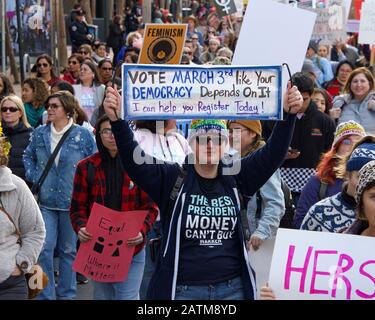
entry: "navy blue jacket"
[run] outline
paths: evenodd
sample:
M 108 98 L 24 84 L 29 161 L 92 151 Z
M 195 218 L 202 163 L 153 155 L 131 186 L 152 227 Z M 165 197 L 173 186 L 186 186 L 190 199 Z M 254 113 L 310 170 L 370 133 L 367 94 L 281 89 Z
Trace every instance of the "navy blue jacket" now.
M 169 197 L 180 171 L 179 164 L 172 163 L 155 164 L 156 159 L 152 158 L 139 149 L 138 143 L 133 138 L 133 133 L 125 121 L 119 120 L 112 123 L 112 129 L 123 165 L 132 180 L 149 195 L 158 206 L 160 210 L 162 227 L 164 231 L 160 255 L 155 272 L 150 282 L 147 295 L 147 299 L 174 299 L 177 279 L 180 238 L 181 217 L 184 213 L 182 209 L 184 204 L 186 192 L 191 186 L 197 174 L 193 165 L 185 163 L 184 166 L 187 171 L 187 175 L 179 193 L 172 213 L 168 213 Z M 289 115 L 286 121 L 280 121 L 275 127 L 274 132 L 266 146 L 254 153 L 240 160 L 241 169 L 239 173 L 231 176 L 222 174 L 225 165 L 220 162 L 218 176 L 225 189 L 226 195 L 230 196 L 239 210 L 240 206 L 237 189 L 234 185 L 237 185 L 243 194 L 252 195 L 267 181 L 284 160 L 293 132 L 295 120 L 295 115 Z M 253 300 L 256 296 L 256 290 L 255 275 L 250 265 L 241 224 L 238 222 L 238 234 L 243 245 L 242 276 L 245 298 Z M 134 162 L 134 154 L 141 154 L 147 160 L 142 165 Z M 152 165 L 148 165 L 151 161 Z

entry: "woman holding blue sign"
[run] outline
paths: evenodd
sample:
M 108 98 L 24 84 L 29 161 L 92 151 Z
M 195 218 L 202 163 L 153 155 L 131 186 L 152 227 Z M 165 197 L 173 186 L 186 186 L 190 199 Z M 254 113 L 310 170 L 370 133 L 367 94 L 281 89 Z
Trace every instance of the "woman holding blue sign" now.
M 265 146 L 250 156 L 242 158 L 229 167 L 221 161 L 228 146 L 228 134 L 225 121 L 211 119 L 203 120 L 196 120 L 192 122 L 189 140 L 193 153 L 187 157 L 182 167 L 176 163 L 163 163 L 145 154 L 139 147 L 127 122 L 119 119 L 122 98 L 115 89 L 108 87 L 104 107 L 110 120 L 122 162 L 131 179 L 145 191 L 159 206 L 164 234 L 155 272 L 149 286 L 147 299 L 172 299 L 227 300 L 255 299 L 256 295 L 255 273 L 250 266 L 247 251 L 247 245 L 249 232 L 246 220 L 241 219 L 241 193 L 254 194 L 271 176 L 282 163 L 286 155 L 293 131 L 296 113 L 300 110 L 303 100 L 297 88 L 289 84 L 284 103 L 286 114 L 285 121 L 281 121 L 276 125 L 272 136 Z M 140 155 L 146 160 L 142 163 L 130 155 Z

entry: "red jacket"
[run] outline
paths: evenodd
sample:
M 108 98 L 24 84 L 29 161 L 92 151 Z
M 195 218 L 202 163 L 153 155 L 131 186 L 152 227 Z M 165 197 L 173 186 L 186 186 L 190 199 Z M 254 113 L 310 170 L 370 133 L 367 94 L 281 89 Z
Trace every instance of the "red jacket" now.
M 106 192 L 106 180 L 105 173 L 101 165 L 102 159 L 98 152 L 91 156 L 80 161 L 77 166 L 75 174 L 72 198 L 70 209 L 70 217 L 73 228 L 77 234 L 81 228 L 86 226 L 94 201 L 100 204 L 104 204 L 104 196 Z M 143 243 L 135 247 L 134 255 L 138 253 L 145 245 L 146 235 L 151 228 L 158 214 L 157 206 L 152 201 L 145 192 L 140 189 L 133 183 L 125 171 L 124 176 L 124 181 L 122 189 L 122 211 L 143 210 L 148 210 L 149 212 L 140 231 L 143 235 Z M 88 165 L 89 161 L 95 169 L 94 184 L 88 188 Z

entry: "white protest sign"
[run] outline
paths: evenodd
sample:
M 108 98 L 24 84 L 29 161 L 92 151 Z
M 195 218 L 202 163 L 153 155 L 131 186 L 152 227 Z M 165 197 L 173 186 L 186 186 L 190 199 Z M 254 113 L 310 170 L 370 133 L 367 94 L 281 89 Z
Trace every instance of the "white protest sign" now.
M 295 300 L 347 300 L 370 299 L 375 300 L 375 238 L 355 235 L 320 232 L 284 229 L 278 229 L 273 255 L 270 276 L 270 285 L 278 299 Z
M 312 12 L 269 0 L 251 0 L 248 4 L 234 55 L 232 65 L 282 65 L 282 63 L 287 63 L 292 73 L 301 71 L 315 21 L 316 13 Z M 282 88 L 285 93 L 287 82 L 289 78 L 287 71 L 283 69 L 283 81 Z
M 316 9 L 317 15 L 316 21 L 314 26 L 313 33 L 311 38 L 314 40 L 322 40 L 326 44 L 334 44 L 338 40 L 344 40 L 347 38 L 346 31 L 346 13 L 345 4 L 340 0 L 329 0 L 327 3 L 325 8 Z
M 249 258 L 252 266 L 256 274 L 257 289 L 258 295 L 258 299 L 260 294 L 260 288 L 266 284 L 269 280 L 269 276 L 270 270 L 275 241 L 275 238 L 271 239 L 268 239 L 263 242 L 258 250 L 255 252 L 252 248 L 249 252 Z
M 358 42 L 362 44 L 375 44 L 375 1 L 370 1 L 366 0 L 362 5 L 361 16 L 359 30 L 359 35 Z
M 213 66 L 169 65 L 146 65 L 124 64 L 122 68 L 124 113 L 126 119 L 202 119 L 206 118 L 227 119 L 281 119 L 282 114 L 281 105 L 281 66 Z

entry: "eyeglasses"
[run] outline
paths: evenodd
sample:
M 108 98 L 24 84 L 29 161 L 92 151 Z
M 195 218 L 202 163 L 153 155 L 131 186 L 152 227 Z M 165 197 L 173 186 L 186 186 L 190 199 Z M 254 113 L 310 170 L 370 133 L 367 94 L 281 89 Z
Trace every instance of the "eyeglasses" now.
M 209 35 L 211 33 L 215 34 L 215 32 L 213 31 L 208 31 Z
M 112 68 L 105 68 L 101 67 L 100 69 L 104 71 L 111 71 L 114 69 Z
M 41 63 L 37 64 L 37 66 L 38 68 L 45 67 L 45 68 L 49 66 L 49 64 L 45 63 Z
M 50 108 L 54 110 L 58 109 L 58 108 L 62 106 L 55 104 L 47 104 L 46 106 L 46 110 L 48 110 Z
M 235 128 L 231 129 L 228 129 L 229 133 L 229 134 L 233 134 L 235 132 L 240 132 L 242 133 L 243 131 L 247 131 L 250 129 L 242 128 Z
M 193 40 L 200 40 L 197 38 L 190 38 Z
M 351 140 L 349 139 L 345 139 L 341 141 L 341 144 L 346 145 L 352 145 L 354 142 Z
M 103 128 L 105 129 L 102 129 L 99 133 L 105 137 L 108 138 L 112 136 L 113 134 L 112 130 L 108 128 Z
M 79 54 L 82 54 L 85 55 L 89 53 L 86 51 L 79 51 Z
M 209 141 L 211 141 L 213 145 L 217 146 L 222 144 L 224 141 L 224 137 L 221 136 L 223 135 L 218 134 L 220 135 L 207 136 L 203 136 L 201 135 L 196 137 L 196 142 L 200 145 L 204 145 L 208 144 Z
M 8 111 L 12 112 L 13 113 L 19 111 L 19 108 L 15 107 L 1 107 L 1 112 L 5 112 L 4 113 Z
M 68 61 L 68 64 L 72 64 L 75 65 L 79 62 L 72 60 L 74 61 Z

